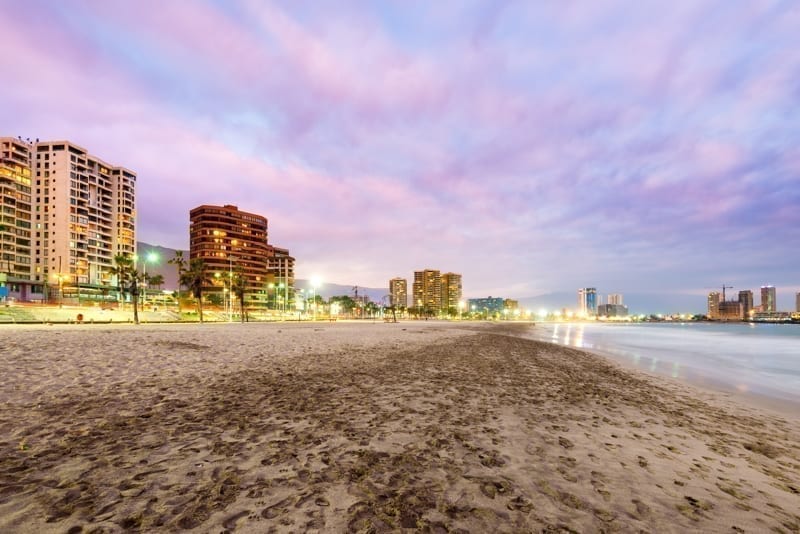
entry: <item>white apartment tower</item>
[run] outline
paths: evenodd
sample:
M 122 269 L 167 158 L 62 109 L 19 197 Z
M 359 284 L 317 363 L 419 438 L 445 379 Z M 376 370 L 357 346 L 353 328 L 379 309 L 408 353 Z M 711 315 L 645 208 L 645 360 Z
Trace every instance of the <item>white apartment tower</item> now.
M 35 142 L 33 159 L 34 227 L 33 280 L 44 284 L 80 287 L 99 287 L 114 284 L 109 270 L 114 266 L 114 257 L 119 254 L 134 256 L 136 251 L 135 219 L 135 191 L 136 173 L 123 167 L 111 165 L 88 153 L 86 149 L 67 141 Z
M 397 276 L 389 281 L 389 293 L 391 300 L 391 305 L 396 307 L 407 308 L 407 280 Z

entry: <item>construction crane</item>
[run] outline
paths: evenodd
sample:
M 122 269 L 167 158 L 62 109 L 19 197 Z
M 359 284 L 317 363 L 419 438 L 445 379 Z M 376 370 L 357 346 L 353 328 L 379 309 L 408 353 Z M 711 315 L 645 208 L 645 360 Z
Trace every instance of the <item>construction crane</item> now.
M 722 301 L 725 302 L 726 302 L 726 298 L 725 293 L 726 289 L 731 289 L 734 287 L 732 286 L 726 286 L 723 282 L 722 291 Z

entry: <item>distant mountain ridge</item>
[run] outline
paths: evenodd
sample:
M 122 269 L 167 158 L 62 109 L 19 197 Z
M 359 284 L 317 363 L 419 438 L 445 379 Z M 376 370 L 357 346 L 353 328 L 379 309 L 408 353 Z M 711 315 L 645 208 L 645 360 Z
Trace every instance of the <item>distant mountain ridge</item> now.
M 701 295 L 650 293 L 624 293 L 624 303 L 632 314 L 663 314 L 686 313 L 701 314 L 706 312 L 706 297 Z M 147 274 L 161 274 L 165 281 L 163 288 L 170 290 L 177 289 L 177 269 L 167 261 L 175 257 L 176 250 L 138 241 L 137 249 L 142 257 L 152 250 L 156 252 L 160 259 L 156 264 L 147 264 Z M 541 309 L 549 311 L 567 309 L 574 311 L 577 307 L 577 292 L 554 292 L 535 296 L 516 298 L 522 308 L 537 311 Z M 355 284 L 324 283 L 316 290 L 325 300 L 333 296 L 347 295 L 353 297 Z M 388 293 L 388 286 L 379 288 L 358 286 L 358 296 L 368 295 L 371 301 L 380 303 Z M 310 281 L 303 279 L 295 279 L 295 288 L 311 289 Z M 184 249 L 183 256 L 188 259 L 189 251 Z M 515 298 L 506 294 L 503 298 Z M 600 293 L 604 300 L 607 295 Z

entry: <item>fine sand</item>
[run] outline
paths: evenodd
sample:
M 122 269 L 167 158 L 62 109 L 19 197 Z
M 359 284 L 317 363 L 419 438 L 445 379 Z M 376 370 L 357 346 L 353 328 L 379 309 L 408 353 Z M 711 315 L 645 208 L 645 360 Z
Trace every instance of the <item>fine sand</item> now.
M 596 355 L 522 338 L 531 326 L 469 323 L 403 322 L 396 324 L 309 323 L 202 325 L 0 327 L 0 532 L 92 532 L 193 530 L 200 532 L 382 532 L 409 529 L 438 532 L 800 532 L 800 418 L 736 404 L 728 396 L 637 373 Z

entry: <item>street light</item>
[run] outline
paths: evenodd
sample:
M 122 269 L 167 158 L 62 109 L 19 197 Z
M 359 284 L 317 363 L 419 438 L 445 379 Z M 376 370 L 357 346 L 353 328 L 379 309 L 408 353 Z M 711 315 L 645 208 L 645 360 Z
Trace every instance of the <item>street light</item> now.
M 268 291 L 267 302 L 269 306 L 269 292 L 273 290 L 274 290 L 275 284 L 273 283 L 269 283 L 267 287 L 268 287 Z M 275 299 L 277 302 L 277 298 Z M 277 297 L 277 295 L 275 296 Z
M 312 315 L 314 321 L 316 318 L 316 311 L 317 307 L 316 298 L 316 292 L 317 288 L 321 285 L 318 277 L 311 277 L 311 287 L 313 295 L 312 300 L 313 306 L 313 310 Z
M 233 304 L 232 297 L 233 299 L 232 282 L 233 284 L 232 262 L 234 258 L 232 255 L 229 255 L 229 268 L 228 287 L 229 289 L 228 294 L 229 304 L 229 308 L 228 312 L 229 322 L 232 322 L 233 308 Z
M 147 274 L 146 270 L 148 261 L 149 262 L 154 264 L 158 262 L 159 256 L 156 251 L 150 250 L 147 254 L 143 259 L 143 272 L 144 284 L 142 290 L 142 312 L 146 304 L 146 300 L 147 294 L 146 292 L 148 284 L 147 281 Z
M 55 276 L 57 276 L 59 291 L 59 308 L 63 308 L 63 283 L 64 277 L 65 276 L 60 273 Z
M 301 318 L 302 313 L 306 313 L 306 309 L 308 302 L 306 299 L 306 290 L 303 288 L 298 288 L 296 292 L 300 294 L 300 303 L 303 305 L 299 309 L 298 314 L 298 318 Z M 295 295 L 295 306 L 297 309 L 297 295 Z

